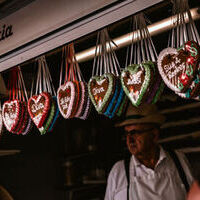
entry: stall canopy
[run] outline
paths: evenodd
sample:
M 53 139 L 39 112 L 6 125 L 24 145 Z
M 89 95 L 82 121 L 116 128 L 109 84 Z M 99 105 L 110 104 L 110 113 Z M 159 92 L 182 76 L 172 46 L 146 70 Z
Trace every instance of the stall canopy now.
M 51 0 L 34 0 L 24 7 L 5 17 L 0 20 L 0 71 L 3 71 L 26 61 L 45 53 L 83 36 L 122 19 L 151 6 L 152 6 L 163 1 L 164 0 L 126 0 L 122 1 L 116 0 L 78 0 L 74 1 L 66 0 L 61 0 L 57 1 Z

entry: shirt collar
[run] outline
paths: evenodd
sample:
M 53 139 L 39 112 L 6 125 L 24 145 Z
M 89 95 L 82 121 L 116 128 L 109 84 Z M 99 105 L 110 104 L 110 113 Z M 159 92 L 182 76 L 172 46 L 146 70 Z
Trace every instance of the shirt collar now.
M 166 153 L 160 145 L 160 154 L 159 159 L 156 165 L 157 166 L 164 160 L 168 157 L 167 156 Z M 133 154 L 131 159 L 135 167 L 136 166 L 137 167 L 142 165 L 144 164 L 140 163 L 140 162 Z

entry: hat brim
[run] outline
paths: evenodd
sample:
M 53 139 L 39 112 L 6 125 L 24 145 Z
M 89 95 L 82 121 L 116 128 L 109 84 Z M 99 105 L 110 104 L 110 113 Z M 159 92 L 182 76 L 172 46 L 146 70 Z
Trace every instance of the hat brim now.
M 121 122 L 115 124 L 115 127 L 121 127 L 133 124 L 141 124 L 154 123 L 160 125 L 162 125 L 165 121 L 165 117 L 163 115 L 159 114 L 153 114 L 151 115 L 142 117 L 144 118 L 136 119 L 126 119 Z

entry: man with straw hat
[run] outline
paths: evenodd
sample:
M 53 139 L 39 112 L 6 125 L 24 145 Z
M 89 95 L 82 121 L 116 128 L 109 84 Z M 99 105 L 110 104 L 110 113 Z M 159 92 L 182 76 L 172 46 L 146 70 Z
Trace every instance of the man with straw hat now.
M 105 200 L 179 200 L 185 200 L 187 191 L 189 190 L 189 187 L 193 181 L 193 178 L 184 155 L 180 152 L 176 151 L 166 151 L 158 144 L 158 140 L 160 131 L 160 126 L 165 120 L 164 116 L 159 113 L 155 105 L 148 104 L 144 104 L 138 107 L 129 106 L 126 113 L 125 119 L 116 125 L 118 127 L 123 127 L 126 134 L 126 140 L 128 149 L 131 154 L 130 158 L 117 162 L 113 167 L 108 178 Z

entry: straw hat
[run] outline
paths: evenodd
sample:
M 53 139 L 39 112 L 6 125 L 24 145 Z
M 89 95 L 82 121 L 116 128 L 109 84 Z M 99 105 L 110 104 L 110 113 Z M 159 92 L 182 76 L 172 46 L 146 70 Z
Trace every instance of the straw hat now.
M 133 124 L 137 124 L 154 123 L 160 125 L 165 122 L 165 117 L 160 113 L 159 112 L 155 104 L 142 104 L 138 107 L 133 106 L 130 102 L 126 112 L 125 118 L 120 122 L 115 125 L 117 127 L 129 125 Z

